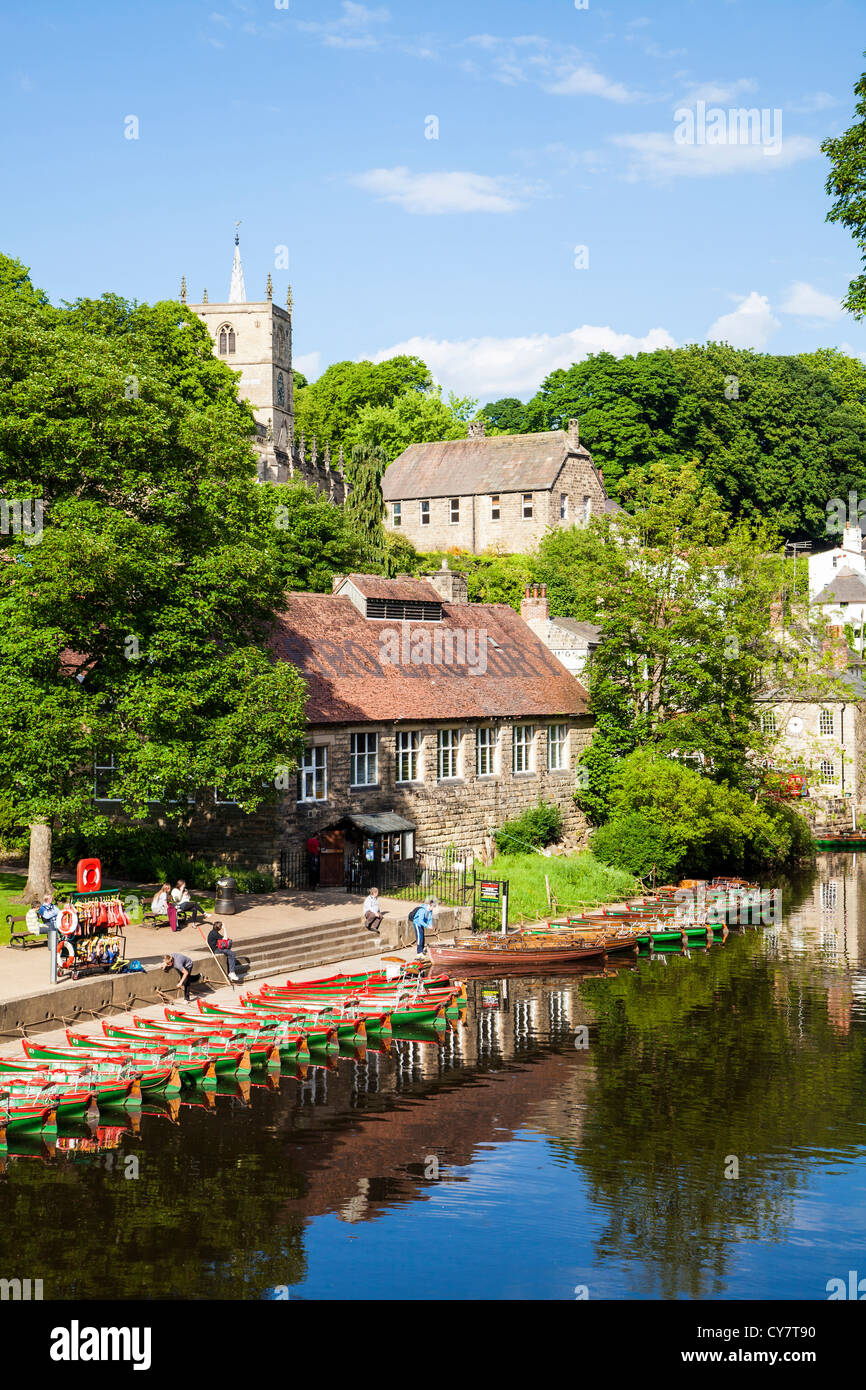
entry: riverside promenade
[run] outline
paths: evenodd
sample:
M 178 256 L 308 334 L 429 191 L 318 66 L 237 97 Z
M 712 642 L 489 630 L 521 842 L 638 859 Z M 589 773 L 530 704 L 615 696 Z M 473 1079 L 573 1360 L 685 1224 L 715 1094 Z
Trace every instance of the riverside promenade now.
M 368 933 L 362 921 L 364 896 L 323 888 L 315 892 L 288 890 L 258 895 L 238 895 L 236 913 L 223 917 L 209 912 L 208 922 L 220 920 L 238 958 L 241 982 L 303 978 L 341 970 L 377 968 L 382 954 L 407 953 L 415 936 L 407 917 L 414 903 L 385 897 L 380 899 L 385 915 L 380 937 Z M 117 975 L 99 973 L 51 985 L 48 943 L 20 947 L 0 946 L 0 1041 L 63 1026 L 85 1026 L 96 1018 L 114 1016 L 129 1008 L 173 1001 L 178 997 L 175 974 L 162 968 L 165 953 L 189 955 L 202 978 L 199 993 L 228 987 L 223 971 L 206 945 L 207 926 L 196 928 L 190 919 L 184 928 L 173 933 L 167 926 L 157 929 L 134 924 L 125 929 L 127 960 L 139 959 L 144 972 Z M 432 939 L 453 940 L 455 934 L 471 928 L 471 908 L 441 908 L 437 913 Z M 127 894 L 125 886 L 107 883 L 106 888 L 117 886 L 120 896 Z M 58 884 L 58 900 L 62 900 L 63 886 Z

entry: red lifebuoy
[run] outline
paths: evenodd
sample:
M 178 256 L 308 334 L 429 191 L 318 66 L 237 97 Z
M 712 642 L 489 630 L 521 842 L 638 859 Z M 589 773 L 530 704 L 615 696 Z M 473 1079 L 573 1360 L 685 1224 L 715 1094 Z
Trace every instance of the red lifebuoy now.
M 77 932 L 78 924 L 78 914 L 71 907 L 66 907 L 61 912 L 58 921 L 58 929 L 63 936 L 69 936 L 73 935 Z
M 67 969 L 75 959 L 75 954 L 74 949 L 67 940 L 63 939 L 58 941 L 57 952 L 57 963 L 59 969 Z

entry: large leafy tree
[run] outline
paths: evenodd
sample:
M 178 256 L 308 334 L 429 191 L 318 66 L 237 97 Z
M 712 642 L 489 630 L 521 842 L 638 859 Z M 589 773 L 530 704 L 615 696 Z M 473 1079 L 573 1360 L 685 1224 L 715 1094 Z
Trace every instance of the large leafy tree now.
M 432 380 L 428 369 L 421 359 L 407 355 L 399 355 L 376 364 L 367 360 L 335 362 L 313 383 L 297 389 L 295 398 L 296 433 L 303 433 L 308 441 L 315 436 L 321 448 L 328 442 L 333 453 L 342 445 L 348 453 L 352 443 L 359 442 L 348 437 L 359 411 L 364 407 L 388 407 L 403 393 L 425 393 L 431 388 Z
M 526 432 L 526 405 L 517 398 L 503 398 L 487 404 L 482 408 L 482 414 L 487 424 L 488 432 L 494 434 L 514 434 Z
M 769 629 L 770 603 L 782 584 L 781 560 L 774 554 L 775 537 L 770 527 L 731 522 L 694 466 L 674 469 L 657 464 L 625 481 L 623 489 L 635 512 L 548 536 L 539 548 L 538 572 L 547 583 L 553 613 L 601 623 L 605 637 L 594 657 L 591 688 L 614 757 L 637 745 L 653 747 L 659 754 L 692 757 L 712 767 L 715 777 L 738 784 L 746 777 L 748 755 L 758 741 L 756 699 L 775 649 Z
M 781 358 L 715 343 L 619 358 L 603 352 L 567 369 L 552 372 L 525 410 L 531 430 L 561 428 L 570 417 L 579 417 L 581 435 L 612 494 L 622 499 L 622 481 L 627 475 L 659 463 L 674 467 L 694 463 L 733 516 L 770 520 L 788 537 L 826 538 L 828 499 L 866 492 L 866 365 L 837 351 L 827 350 Z
M 361 407 L 346 437 L 354 448 L 375 453 L 386 467 L 411 444 L 466 438 L 467 424 L 476 414 L 477 403 L 469 398 L 459 398 L 451 394 L 443 400 L 440 387 L 426 392 L 406 391 L 399 395 L 388 405 L 368 405 Z
M 221 784 L 248 810 L 279 791 L 302 739 L 304 691 L 298 672 L 269 658 L 266 637 L 284 591 L 273 548 L 262 545 L 262 496 L 256 490 L 251 413 L 237 398 L 235 377 L 216 359 L 205 327 L 180 304 L 130 305 L 112 296 L 55 310 L 0 259 L 0 474 L 6 498 L 39 499 L 44 509 L 42 537 L 0 536 L 0 789 L 31 828 L 30 898 L 44 891 L 50 878 L 53 831 L 105 827 L 107 805 L 94 802 L 94 764 L 102 766 L 99 790 L 113 799 L 111 810 L 183 818 L 203 788 Z
M 859 320 L 866 314 L 866 73 L 862 73 L 855 85 L 854 92 L 858 99 L 855 109 L 858 118 L 841 136 L 825 139 L 821 148 L 831 161 L 831 169 L 827 179 L 826 192 L 836 200 L 827 216 L 827 221 L 839 223 L 851 233 L 865 269 L 851 280 L 843 306 Z

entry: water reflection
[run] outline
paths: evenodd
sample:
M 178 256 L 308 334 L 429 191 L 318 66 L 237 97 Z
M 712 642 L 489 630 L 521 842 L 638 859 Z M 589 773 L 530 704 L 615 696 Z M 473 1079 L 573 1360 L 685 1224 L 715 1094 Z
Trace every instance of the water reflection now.
M 596 1297 L 825 1297 L 826 1280 L 846 1271 L 866 1232 L 866 1065 L 866 857 L 826 855 L 812 878 L 785 887 L 786 916 L 777 927 L 732 933 L 726 943 L 588 973 L 470 982 L 467 1020 L 440 1038 L 413 1036 L 239 1091 L 192 1092 L 174 1107 L 146 1106 L 139 1123 L 103 1116 L 104 1150 L 93 1134 L 8 1160 L 0 1192 L 3 1270 L 10 1277 L 25 1232 L 29 1278 L 44 1278 L 46 1296 L 267 1297 L 280 1287 L 310 1297 L 402 1297 L 423 1284 L 423 1297 L 568 1297 L 579 1281 Z M 461 1257 L 430 1261 L 430 1240 Z M 139 1158 L 137 1177 L 124 1177 L 124 1159 Z

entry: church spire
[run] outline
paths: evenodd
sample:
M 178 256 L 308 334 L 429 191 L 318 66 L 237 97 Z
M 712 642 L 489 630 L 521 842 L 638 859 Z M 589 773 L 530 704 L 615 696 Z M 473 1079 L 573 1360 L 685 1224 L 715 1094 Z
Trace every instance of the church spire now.
M 242 265 L 239 248 L 239 237 L 236 223 L 235 246 L 229 297 L 228 303 L 246 303 L 246 297 Z

